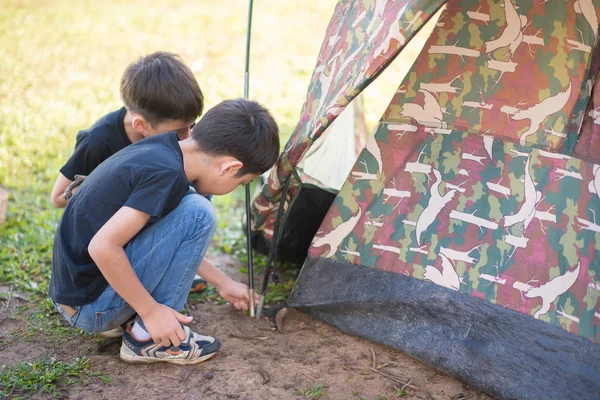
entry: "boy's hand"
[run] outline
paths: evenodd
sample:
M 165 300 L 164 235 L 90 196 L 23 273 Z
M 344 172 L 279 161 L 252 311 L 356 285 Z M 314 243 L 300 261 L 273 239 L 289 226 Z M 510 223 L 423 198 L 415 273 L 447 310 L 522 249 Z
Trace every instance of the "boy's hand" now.
M 249 287 L 245 284 L 229 279 L 227 283 L 219 289 L 219 293 L 222 298 L 233 305 L 236 309 L 240 310 L 248 310 L 249 306 Z M 259 295 L 255 293 L 255 300 L 254 298 L 255 305 L 259 300 Z
M 185 339 L 185 333 L 181 325 L 191 323 L 193 318 L 190 316 L 186 316 L 165 305 L 157 303 L 146 315 L 141 316 L 147 331 L 156 344 L 162 343 L 163 346 L 168 347 L 171 343 L 175 346 L 179 346 L 181 341 Z
M 76 192 L 78 188 L 83 182 L 87 177 L 88 176 L 80 175 L 75 175 L 75 180 L 65 189 L 64 194 L 64 199 L 68 201 L 72 198 L 74 193 Z

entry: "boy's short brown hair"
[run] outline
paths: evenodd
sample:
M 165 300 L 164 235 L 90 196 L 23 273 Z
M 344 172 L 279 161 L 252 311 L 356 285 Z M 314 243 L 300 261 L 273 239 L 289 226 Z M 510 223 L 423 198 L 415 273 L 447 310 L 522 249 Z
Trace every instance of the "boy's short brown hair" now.
M 135 62 L 131 63 L 125 70 L 121 79 L 120 92 L 122 100 L 129 111 L 140 114 L 153 126 L 165 120 L 173 120 L 192 121 L 202 114 L 204 98 L 199 85 L 190 69 L 186 66 L 178 55 L 167 52 L 156 52 L 140 58 Z
M 243 166 L 237 175 L 242 176 L 246 174 L 261 174 L 273 166 L 279 154 L 280 145 L 279 140 L 279 130 L 277 124 L 269 111 L 257 102 L 239 98 L 241 99 L 227 100 L 210 109 L 194 127 L 191 136 L 200 150 L 213 156 L 231 156 L 242 162 Z

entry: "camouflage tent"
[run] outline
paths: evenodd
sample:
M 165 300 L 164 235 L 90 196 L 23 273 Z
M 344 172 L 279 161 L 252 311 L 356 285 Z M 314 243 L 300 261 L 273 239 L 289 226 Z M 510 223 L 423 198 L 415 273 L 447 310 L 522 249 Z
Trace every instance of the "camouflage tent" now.
M 600 60 L 599 31 L 600 1 L 450 0 L 424 48 L 395 94 L 318 229 L 288 305 L 303 310 L 343 330 L 398 348 L 480 389 L 503 398 L 600 398 L 600 220 L 600 127 L 600 82 L 596 82 Z M 254 204 L 254 231 L 270 240 L 279 209 L 292 209 L 304 184 L 295 167 L 305 152 L 349 101 L 381 72 L 442 1 L 340 1 L 328 28 L 299 123 L 275 169 Z

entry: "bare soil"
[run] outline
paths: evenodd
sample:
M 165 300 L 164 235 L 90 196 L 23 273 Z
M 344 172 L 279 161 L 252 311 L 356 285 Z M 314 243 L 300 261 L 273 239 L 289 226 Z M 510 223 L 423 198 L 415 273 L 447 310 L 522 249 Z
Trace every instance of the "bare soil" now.
M 493 399 L 488 396 L 398 351 L 363 339 L 348 335 L 294 310 L 287 313 L 284 334 L 272 330 L 268 320 L 254 320 L 229 305 L 196 303 L 190 311 L 194 318 L 191 328 L 201 333 L 216 336 L 222 341 L 222 347 L 217 356 L 205 363 L 193 366 L 179 366 L 167 364 L 129 365 L 119 360 L 120 339 L 102 339 L 85 335 L 58 342 L 40 332 L 38 337 L 24 341 L 14 334 L 25 328 L 23 320 L 8 317 L 4 305 L 0 311 L 0 363 L 8 366 L 28 360 L 53 358 L 69 362 L 80 356 L 89 357 L 92 371 L 105 371 L 112 379 L 112 383 L 105 384 L 97 380 L 92 383 L 67 386 L 59 398 L 78 399 L 117 399 L 125 396 L 137 399 L 292 399 L 312 398 L 329 399 L 388 399 L 397 398 L 398 381 L 410 383 L 404 388 L 405 398 L 428 399 Z M 240 279 L 236 260 L 223 255 L 214 261 L 230 274 Z M 318 385 L 325 385 L 321 397 L 299 394 Z M 373 352 L 375 356 L 376 373 L 373 370 Z M 13 305 L 20 302 L 15 298 Z

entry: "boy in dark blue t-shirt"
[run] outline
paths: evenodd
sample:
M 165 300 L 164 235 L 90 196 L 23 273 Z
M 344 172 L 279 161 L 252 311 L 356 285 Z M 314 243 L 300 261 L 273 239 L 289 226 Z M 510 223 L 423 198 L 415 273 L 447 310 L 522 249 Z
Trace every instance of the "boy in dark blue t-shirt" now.
M 188 137 L 195 120 L 202 114 L 204 103 L 203 95 L 196 79 L 192 72 L 177 55 L 166 52 L 156 52 L 140 58 L 128 66 L 122 76 L 120 84 L 120 94 L 125 106 L 101 118 L 89 129 L 80 131 L 77 135 L 74 152 L 62 168 L 52 190 L 51 201 L 55 207 L 62 208 L 66 206 L 67 202 L 65 191 L 75 179 L 76 175 L 87 176 L 106 159 L 126 147 L 147 137 L 175 130 L 179 139 L 184 139 Z M 199 292 L 206 286 L 206 281 L 197 276 L 191 286 L 191 292 Z M 120 335 L 120 329 L 104 334 L 109 337 Z
M 92 172 L 69 202 L 57 228 L 54 245 L 50 295 L 60 313 L 73 325 L 88 332 L 103 332 L 118 326 L 137 314 L 135 321 L 127 324 L 121 348 L 121 358 L 128 362 L 169 362 L 179 364 L 191 364 L 201 362 L 213 356 L 220 347 L 220 342 L 213 337 L 200 335 L 181 325 L 190 323 L 192 319 L 179 313 L 184 305 L 190 284 L 196 272 L 217 288 L 221 296 L 239 309 L 247 309 L 249 305 L 248 287 L 231 279 L 214 267 L 204 256 L 215 229 L 215 218 L 212 204 L 203 196 L 229 193 L 240 184 L 248 183 L 273 165 L 279 152 L 278 128 L 270 113 L 256 102 L 239 99 L 223 102 L 207 112 L 194 128 L 190 138 L 179 141 L 175 132 L 165 133 L 129 146 L 108 159 Z M 195 190 L 189 189 L 188 182 L 193 182 Z
M 51 202 L 56 207 L 62 208 L 66 206 L 65 190 L 75 179 L 75 175 L 87 176 L 106 159 L 127 146 L 147 137 L 176 130 L 180 139 L 187 138 L 194 121 L 201 115 L 203 107 L 203 95 L 196 79 L 191 71 L 176 54 L 165 52 L 156 52 L 140 58 L 128 66 L 121 79 L 120 92 L 124 107 L 101 118 L 89 129 L 80 131 L 77 135 L 74 152 L 61 170 L 51 193 Z

